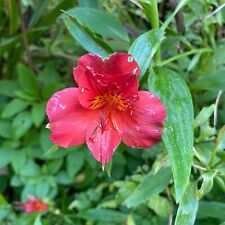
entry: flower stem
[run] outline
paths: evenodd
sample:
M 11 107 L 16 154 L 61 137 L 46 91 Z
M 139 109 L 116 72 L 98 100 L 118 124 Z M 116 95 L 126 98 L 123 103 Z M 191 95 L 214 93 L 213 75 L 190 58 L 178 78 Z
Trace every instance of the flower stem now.
M 150 15 L 149 17 L 152 28 L 153 29 L 159 29 L 159 20 L 158 9 L 157 0 L 152 0 L 150 4 L 150 8 L 149 9 Z M 161 54 L 160 47 L 159 47 L 155 55 L 155 60 L 157 64 L 161 62 Z

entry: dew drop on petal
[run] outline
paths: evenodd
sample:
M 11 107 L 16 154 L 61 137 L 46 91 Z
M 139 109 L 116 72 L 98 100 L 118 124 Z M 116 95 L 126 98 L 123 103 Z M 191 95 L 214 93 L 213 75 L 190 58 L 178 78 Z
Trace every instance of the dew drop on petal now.
M 138 69 L 138 67 L 136 67 L 133 71 L 133 75 L 135 75 Z
M 133 110 L 131 110 L 130 113 L 130 115 L 133 115 Z
M 137 125 L 135 127 L 136 132 L 137 131 L 140 131 L 141 129 L 142 128 Z
M 150 99 L 153 99 L 154 97 L 154 95 L 152 93 L 150 96 Z
M 129 56 L 127 60 L 129 61 L 127 62 L 131 62 L 135 59 L 131 56 Z
M 82 94 L 84 92 L 84 88 L 81 88 L 80 91 Z

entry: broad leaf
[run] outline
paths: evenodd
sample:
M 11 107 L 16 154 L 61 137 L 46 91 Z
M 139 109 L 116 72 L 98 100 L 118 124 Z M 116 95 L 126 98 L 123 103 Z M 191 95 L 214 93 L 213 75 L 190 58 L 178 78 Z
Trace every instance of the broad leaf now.
M 38 80 L 34 73 L 29 68 L 22 64 L 18 64 L 17 69 L 18 76 L 19 82 L 20 85 L 23 90 L 30 94 L 34 96 L 38 96 L 39 94 L 39 87 Z
M 155 29 L 143 34 L 136 39 L 132 45 L 129 51 L 130 54 L 134 57 L 138 64 L 141 70 L 141 74 L 140 78 L 142 77 L 148 68 L 152 59 L 158 48 L 160 44 L 163 39 L 164 32 L 162 30 L 158 29 Z
M 115 210 L 109 209 L 93 208 L 95 209 L 89 209 L 85 211 L 80 212 L 78 215 L 80 217 L 84 219 L 95 221 L 100 221 L 104 222 L 108 224 L 113 223 L 117 223 L 122 224 L 125 222 L 126 218 L 126 214 L 120 212 Z
M 79 149 L 81 150 L 75 150 L 75 151 L 70 153 L 69 155 L 68 153 L 67 160 L 67 170 L 68 174 L 70 177 L 74 177 L 82 167 L 84 163 L 84 158 L 85 154 L 84 149 Z
M 84 28 L 80 23 L 79 25 L 78 21 L 73 18 L 66 18 L 65 17 L 64 22 L 68 30 L 74 39 L 77 40 L 82 47 L 89 52 L 99 55 L 102 57 L 106 57 L 112 52 L 109 46 L 106 45 L 102 40 L 98 38 L 86 28 Z
M 225 90 L 225 78 L 224 73 L 225 75 L 225 70 L 224 68 L 220 68 L 215 70 L 211 73 L 199 79 L 192 84 L 191 85 L 191 89 L 196 90 L 205 90 L 214 91 Z
M 67 14 L 74 18 L 75 18 L 85 25 L 94 32 L 108 38 L 117 38 L 121 39 L 125 41 L 129 41 L 128 33 L 126 31 L 122 26 L 119 21 L 117 21 L 114 17 L 107 13 L 106 12 L 91 8 L 77 7 L 75 8 L 67 11 Z
M 2 112 L 2 118 L 7 118 L 11 117 L 24 110 L 28 107 L 29 104 L 26 102 L 22 100 L 18 99 L 13 99 L 12 101 L 8 102 L 8 103 L 4 108 Z
M 165 105 L 167 113 L 167 117 L 165 123 L 165 128 L 163 136 L 163 140 L 166 146 L 169 156 L 173 174 L 175 184 L 176 200 L 178 202 L 180 201 L 184 193 L 188 183 L 190 175 L 192 162 L 193 135 L 193 122 L 194 118 L 192 101 L 190 93 L 184 81 L 174 72 L 170 70 L 164 68 L 158 68 L 156 73 L 152 72 L 149 78 L 149 90 L 157 94 Z
M 166 188 L 172 176 L 171 171 L 168 167 L 164 167 L 159 170 L 155 175 L 151 172 L 148 173 L 143 180 L 138 186 L 130 195 L 125 202 L 128 207 L 133 207 L 138 205 L 149 199 L 151 197 L 157 194 L 158 194 Z
M 210 201 L 212 202 L 202 201 L 200 201 L 199 206 L 197 217 L 198 218 L 212 218 L 225 219 L 225 203 L 219 202 Z
M 190 183 L 187 188 L 180 203 L 177 213 L 176 219 L 175 221 L 175 225 L 193 225 L 195 221 L 197 211 L 198 207 L 198 201 L 196 197 L 196 192 L 197 190 L 196 183 Z

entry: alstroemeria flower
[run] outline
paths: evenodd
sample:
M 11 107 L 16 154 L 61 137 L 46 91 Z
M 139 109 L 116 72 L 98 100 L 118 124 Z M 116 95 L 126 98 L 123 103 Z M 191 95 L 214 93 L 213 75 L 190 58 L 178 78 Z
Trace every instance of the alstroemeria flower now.
M 49 127 L 51 131 L 51 141 L 60 146 L 65 147 L 73 146 L 82 144 L 86 142 L 95 159 L 104 165 L 110 161 L 115 150 L 122 140 L 127 145 L 133 148 L 148 148 L 160 140 L 166 115 L 165 108 L 157 96 L 147 91 L 138 91 L 139 82 L 137 77 L 140 72 L 138 65 L 131 55 L 124 53 L 114 53 L 105 59 L 93 54 L 86 54 L 79 59 L 78 66 L 73 69 L 73 76 L 79 88 L 67 88 L 55 93 L 48 102 L 46 111 L 49 119 Z
M 29 196 L 28 199 L 28 201 L 24 203 L 20 202 L 17 202 L 15 203 L 19 208 L 28 213 L 32 213 L 39 212 L 47 211 L 49 208 L 49 206 L 40 199 L 38 199 L 33 196 Z

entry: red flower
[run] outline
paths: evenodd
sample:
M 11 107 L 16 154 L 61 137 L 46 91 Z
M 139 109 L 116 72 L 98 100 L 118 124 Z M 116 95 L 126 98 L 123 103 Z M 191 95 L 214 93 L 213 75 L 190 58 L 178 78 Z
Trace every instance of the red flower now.
M 50 122 L 49 126 L 51 131 L 51 140 L 56 144 L 65 148 L 71 146 L 82 144 L 86 142 L 94 157 L 97 160 L 103 165 L 109 162 L 115 150 L 122 140 L 127 145 L 133 148 L 148 148 L 160 140 L 161 135 L 166 114 L 165 109 L 158 97 L 147 91 L 138 91 L 139 84 L 137 76 L 140 72 L 138 65 L 131 55 L 124 53 L 115 53 L 104 59 L 94 54 L 86 54 L 79 59 L 78 66 L 73 69 L 73 76 L 78 85 L 78 88 L 66 88 L 54 94 L 48 102 L 46 111 Z
M 41 200 L 36 198 L 33 196 L 29 196 L 28 199 L 28 201 L 24 203 L 20 202 L 16 202 L 16 205 L 20 207 L 19 208 L 23 210 L 28 213 L 40 212 L 47 211 L 49 209 L 48 205 Z

